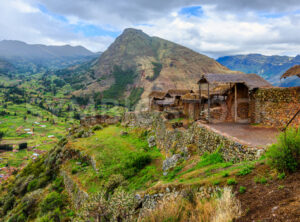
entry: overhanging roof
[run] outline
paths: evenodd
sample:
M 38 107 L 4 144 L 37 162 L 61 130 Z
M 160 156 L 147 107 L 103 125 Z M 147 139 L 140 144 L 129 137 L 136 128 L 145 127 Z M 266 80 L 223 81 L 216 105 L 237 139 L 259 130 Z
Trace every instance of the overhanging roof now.
M 206 82 L 210 84 L 215 84 L 234 83 L 242 83 L 246 85 L 250 90 L 257 88 L 273 87 L 272 86 L 272 85 L 264 79 L 261 77 L 255 74 L 204 74 L 200 80 L 199 79 L 198 84 Z

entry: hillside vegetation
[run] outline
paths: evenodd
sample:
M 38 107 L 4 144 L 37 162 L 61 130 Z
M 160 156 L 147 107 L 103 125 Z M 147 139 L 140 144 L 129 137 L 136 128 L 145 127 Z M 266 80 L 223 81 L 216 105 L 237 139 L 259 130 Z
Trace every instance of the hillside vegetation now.
M 213 153 L 206 153 L 201 156 L 193 147 L 189 147 L 189 158 L 182 158 L 177 165 L 170 169 L 167 174 L 163 174 L 162 167 L 166 154 L 155 146 L 149 146 L 148 141 L 153 132 L 138 128 L 125 128 L 118 124 L 109 126 L 73 127 L 67 137 L 63 138 L 46 154 L 37 159 L 32 161 L 22 170 L 3 183 L 0 189 L 1 198 L 0 203 L 0 210 L 2 221 L 86 221 L 86 219 L 108 221 L 225 221 L 229 221 L 240 216 L 250 219 L 258 209 L 262 214 L 255 214 L 256 218 L 265 218 L 265 212 L 270 212 L 279 200 L 271 202 L 273 196 L 269 195 L 270 191 L 268 187 L 274 192 L 277 188 L 280 196 L 285 188 L 285 193 L 289 199 L 299 191 L 295 185 L 290 186 L 288 181 L 299 176 L 298 170 L 295 174 L 282 173 L 282 167 L 277 171 L 267 165 L 265 159 L 235 163 L 230 161 L 225 161 L 218 150 Z M 266 192 L 260 197 L 256 197 L 256 201 L 266 198 L 264 211 L 261 205 L 253 206 L 249 209 L 244 205 L 245 197 L 254 199 L 257 191 Z M 275 214 L 281 218 L 295 218 L 294 207 L 290 204 L 291 214 Z M 155 203 L 148 198 L 164 197 L 158 201 L 155 209 L 147 208 L 147 204 Z M 233 196 L 232 191 L 238 193 L 237 197 Z M 180 190 L 181 196 L 174 195 Z M 297 200 L 292 201 L 295 205 Z

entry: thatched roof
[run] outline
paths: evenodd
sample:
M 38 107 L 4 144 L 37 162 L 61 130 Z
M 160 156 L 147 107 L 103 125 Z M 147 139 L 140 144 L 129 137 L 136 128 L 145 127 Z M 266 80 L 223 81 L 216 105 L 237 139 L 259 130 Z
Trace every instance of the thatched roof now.
M 183 102 L 185 100 L 199 100 L 200 97 L 199 92 L 197 93 L 190 93 L 186 94 L 183 96 L 182 97 Z
M 285 78 L 292 76 L 298 75 L 296 76 L 300 77 L 300 65 L 296 65 L 286 71 L 281 77 L 280 79 Z
M 164 98 L 167 94 L 167 92 L 163 91 L 152 91 L 149 95 L 150 98 L 164 99 Z
M 188 93 L 193 93 L 193 90 L 183 89 L 170 89 L 166 92 L 169 93 L 172 97 L 175 96 L 182 96 Z
M 199 79 L 198 83 L 203 82 L 207 82 L 210 84 L 216 84 L 235 83 L 242 83 L 246 85 L 250 90 L 257 88 L 273 87 L 272 86 L 272 85 L 264 79 L 261 77 L 255 74 L 204 74 L 200 80 Z
M 175 104 L 175 99 L 165 99 L 161 100 L 157 100 L 155 103 L 158 105 L 165 106 L 171 106 Z

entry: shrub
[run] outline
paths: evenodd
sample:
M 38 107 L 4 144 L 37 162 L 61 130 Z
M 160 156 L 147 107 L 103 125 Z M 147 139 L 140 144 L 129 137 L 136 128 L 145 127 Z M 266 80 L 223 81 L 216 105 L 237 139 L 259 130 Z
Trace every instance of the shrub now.
M 22 143 L 20 144 L 19 145 L 19 150 L 26 149 L 27 149 L 28 146 L 27 143 Z
M 231 178 L 227 180 L 227 184 L 229 185 L 233 185 L 237 184 L 237 181 L 233 178 Z
M 247 167 L 244 168 L 237 173 L 238 176 L 243 176 L 251 173 L 252 171 L 252 167 L 247 166 Z
M 63 177 L 61 176 L 59 177 L 58 177 L 53 181 L 52 188 L 53 189 L 59 192 L 61 192 L 64 188 L 64 184 Z
M 284 179 L 286 175 L 285 174 L 283 171 L 282 174 L 281 172 L 278 176 L 278 179 Z
M 147 165 L 151 163 L 151 157 L 149 154 L 141 153 L 134 153 L 130 155 L 129 155 L 125 163 L 121 173 L 123 174 L 126 179 L 127 179 L 133 176 L 137 173 Z
M 55 191 L 50 193 L 49 193 L 41 203 L 40 205 L 42 213 L 46 213 L 53 210 L 57 208 L 59 208 L 63 205 L 63 201 L 61 195 Z
M 3 208 L 3 213 L 5 214 L 10 210 L 12 209 L 16 200 L 14 195 L 9 195 L 8 197 L 7 195 L 7 199 L 6 197 L 2 210 Z
M 77 174 L 78 173 L 78 169 L 79 168 L 76 167 L 72 168 L 71 173 L 73 174 Z
M 102 129 L 104 128 L 100 125 L 96 125 L 92 127 L 92 129 L 93 131 L 97 131 Z
M 267 183 L 267 179 L 264 177 L 260 177 L 256 176 L 254 179 L 255 182 L 257 183 L 266 184 Z
M 285 170 L 293 172 L 297 170 L 299 168 L 300 162 L 300 131 L 298 127 L 298 129 L 292 128 L 286 129 L 286 133 L 281 133 L 276 144 L 271 145 L 268 150 L 266 154 L 267 159 L 269 164 L 273 167 L 280 171 L 285 171 Z
M 35 180 L 30 181 L 27 187 L 27 191 L 29 192 L 35 190 L 36 189 L 38 184 L 38 180 L 37 179 L 33 179 Z
M 4 136 L 4 132 L 2 131 L 0 131 L 0 139 L 1 141 Z
M 242 186 L 241 186 L 239 188 L 239 193 L 241 193 L 241 194 L 246 192 L 246 187 Z
M 218 180 L 214 181 L 213 180 L 213 185 L 215 185 L 215 186 L 220 184 L 220 181 Z
M 227 172 L 225 172 L 221 175 L 224 177 L 228 177 L 229 175 L 229 173 Z

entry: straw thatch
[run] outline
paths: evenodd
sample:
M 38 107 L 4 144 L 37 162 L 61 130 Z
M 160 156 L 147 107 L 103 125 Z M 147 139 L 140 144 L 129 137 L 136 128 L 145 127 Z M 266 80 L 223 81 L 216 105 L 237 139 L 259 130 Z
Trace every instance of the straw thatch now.
M 158 100 L 155 102 L 157 105 L 166 106 L 171 106 L 175 104 L 175 99 L 166 99 L 162 100 Z
M 167 94 L 167 92 L 163 91 L 152 91 L 149 95 L 150 98 L 163 99 L 164 99 L 164 98 Z
M 188 93 L 193 93 L 193 90 L 183 89 L 170 89 L 166 92 L 169 94 L 173 97 L 176 96 L 182 96 Z
M 235 83 L 242 83 L 246 85 L 249 89 L 250 90 L 257 88 L 273 87 L 272 86 L 272 85 L 264 79 L 261 77 L 255 74 L 206 74 L 202 76 L 201 80 L 198 81 L 198 83 L 206 81 L 210 84 L 216 84 Z
M 296 65 L 286 71 L 281 77 L 280 79 L 285 78 L 292 76 L 296 76 L 300 77 L 300 65 Z

